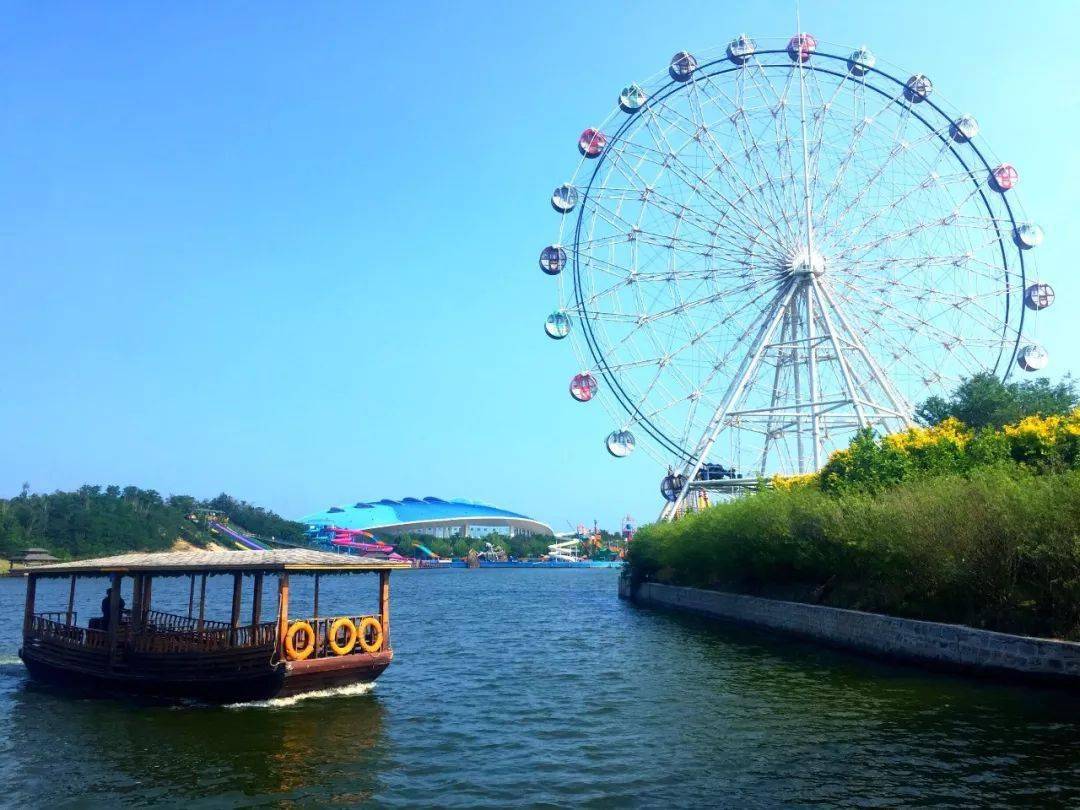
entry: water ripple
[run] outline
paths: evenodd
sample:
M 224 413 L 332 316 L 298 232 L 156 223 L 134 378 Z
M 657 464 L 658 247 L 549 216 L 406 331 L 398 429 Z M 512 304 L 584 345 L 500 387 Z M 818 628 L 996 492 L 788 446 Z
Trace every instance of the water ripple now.
M 614 571 L 492 571 L 414 571 L 396 577 L 393 632 L 397 656 L 374 690 L 364 687 L 314 696 L 224 707 L 159 705 L 73 698 L 30 684 L 11 644 L 0 648 L 0 775 L 7 803 L 236 806 L 343 804 L 400 807 L 564 807 L 846 805 L 872 807 L 918 804 L 1080 804 L 1080 700 L 1060 692 L 1006 687 L 885 666 L 799 643 L 626 605 L 615 597 Z M 0 580 L 0 639 L 17 639 L 24 581 Z M 321 594 L 326 613 L 356 605 L 355 580 L 327 580 Z M 185 587 L 155 584 L 155 601 L 186 603 Z M 79 609 L 92 611 L 100 594 L 87 594 Z

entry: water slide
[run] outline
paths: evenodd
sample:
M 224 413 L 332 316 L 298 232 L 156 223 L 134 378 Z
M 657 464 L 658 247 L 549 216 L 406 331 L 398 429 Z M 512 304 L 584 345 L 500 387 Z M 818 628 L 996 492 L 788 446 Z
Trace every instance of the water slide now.
M 418 563 L 420 567 L 426 568 L 442 566 L 451 566 L 452 560 L 448 558 L 440 558 L 437 554 L 427 547 L 415 541 L 412 546 L 420 553 L 421 557 Z
M 257 541 L 253 538 L 238 531 L 224 524 L 215 522 L 209 522 L 210 527 L 215 529 L 238 543 L 247 549 L 254 550 L 269 550 L 267 546 Z

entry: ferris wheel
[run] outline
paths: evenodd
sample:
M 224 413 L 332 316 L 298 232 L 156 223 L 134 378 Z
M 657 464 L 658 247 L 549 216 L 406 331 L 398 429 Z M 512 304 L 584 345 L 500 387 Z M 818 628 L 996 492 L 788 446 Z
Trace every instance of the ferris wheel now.
M 928 76 L 885 69 L 867 47 L 830 52 L 803 32 L 785 42 L 759 43 L 742 34 L 711 56 L 676 52 L 664 74 L 622 88 L 614 113 L 579 134 L 577 171 L 552 193 L 551 205 L 560 216 L 559 237 L 540 252 L 540 268 L 558 281 L 559 303 L 545 321 L 545 334 L 558 341 L 570 336 L 579 359 L 568 390 L 575 401 L 604 401 L 613 422 L 605 446 L 614 457 L 626 457 L 641 443 L 670 469 L 662 487 L 670 517 L 698 483 L 718 476 L 751 477 L 816 470 L 861 427 L 888 433 L 911 426 L 914 404 L 950 389 L 959 379 L 987 370 L 1005 379 L 1015 366 L 1033 372 L 1048 365 L 1048 353 L 1035 339 L 1035 314 L 1053 303 L 1054 290 L 1035 275 L 1032 251 L 1043 241 L 1042 230 L 1024 216 L 1017 200 L 1018 170 L 989 153 L 974 117 L 947 107 Z

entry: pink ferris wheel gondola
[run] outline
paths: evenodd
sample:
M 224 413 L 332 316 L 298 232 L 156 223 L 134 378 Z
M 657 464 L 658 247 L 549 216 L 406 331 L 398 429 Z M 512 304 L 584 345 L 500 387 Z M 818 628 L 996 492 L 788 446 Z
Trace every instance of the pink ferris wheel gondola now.
M 585 372 L 576 375 L 572 378 L 569 389 L 572 397 L 579 402 L 588 402 L 594 397 L 598 389 L 598 384 L 595 377 L 591 373 Z
M 1004 192 L 1012 189 L 1019 183 L 1019 174 L 1016 168 L 1008 163 L 1003 163 L 992 170 L 991 177 L 991 183 L 997 191 Z
M 588 128 L 583 131 L 579 137 L 578 144 L 579 151 L 587 158 L 596 158 L 602 153 L 607 144 L 607 136 L 602 132 L 593 128 Z
M 800 33 L 792 36 L 787 45 L 787 49 L 789 56 L 793 61 L 803 63 L 809 61 L 813 52 L 817 49 L 817 41 L 815 37 L 808 33 Z

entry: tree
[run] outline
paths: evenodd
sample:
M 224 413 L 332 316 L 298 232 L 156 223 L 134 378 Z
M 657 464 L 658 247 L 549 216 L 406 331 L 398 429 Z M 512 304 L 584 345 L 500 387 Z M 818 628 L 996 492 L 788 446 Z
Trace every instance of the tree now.
M 916 409 L 916 420 L 925 425 L 936 425 L 948 418 L 954 418 L 975 429 L 998 428 L 1014 423 L 1027 416 L 1066 415 L 1080 405 L 1080 398 L 1074 381 L 1068 375 L 1059 383 L 1053 384 L 1046 378 L 1020 382 L 1004 383 L 991 373 L 983 372 L 964 380 L 947 399 L 937 396 L 929 398 Z
M 200 503 L 193 496 L 177 495 L 164 499 L 157 491 L 128 487 L 86 485 L 73 492 L 56 492 L 48 494 L 30 494 L 26 488 L 11 500 L 0 498 L 0 552 L 9 553 L 31 546 L 41 546 L 62 557 L 90 557 L 135 550 L 156 551 L 168 549 L 180 537 L 202 546 L 216 539 L 203 527 L 191 522 L 188 517 Z M 241 526 L 261 534 L 284 536 L 302 543 L 304 526 L 284 519 L 268 510 L 223 495 L 214 501 L 230 505 Z

